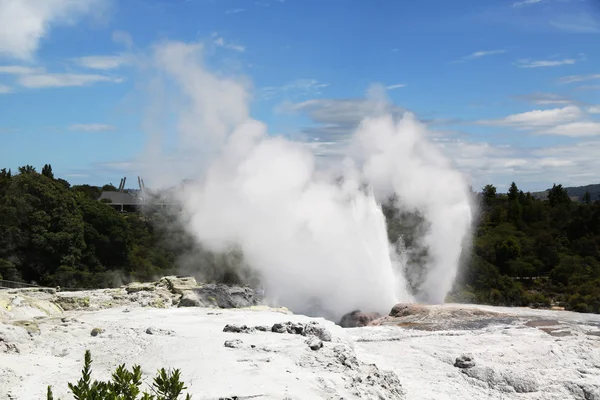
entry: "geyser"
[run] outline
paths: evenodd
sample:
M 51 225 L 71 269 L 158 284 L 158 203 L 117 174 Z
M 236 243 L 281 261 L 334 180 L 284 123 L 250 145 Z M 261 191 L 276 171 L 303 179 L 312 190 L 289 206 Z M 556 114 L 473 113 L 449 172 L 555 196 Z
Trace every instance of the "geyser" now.
M 159 182 L 173 182 L 181 179 L 181 171 L 195 175 L 177 194 L 183 208 L 182 217 L 186 227 L 204 247 L 220 252 L 235 244 L 241 249 L 248 264 L 260 274 L 269 299 L 295 311 L 338 319 L 349 310 L 356 309 L 385 313 L 397 302 L 412 302 L 415 298 L 433 302 L 442 302 L 455 277 L 462 241 L 469 232 L 470 210 L 467 186 L 463 178 L 437 148 L 428 141 L 425 127 L 408 115 L 397 121 L 389 115 L 381 114 L 365 119 L 346 147 L 339 147 L 344 160 L 331 169 L 317 166 L 315 155 L 307 144 L 269 135 L 266 126 L 250 117 L 247 91 L 242 83 L 208 72 L 201 60 L 202 46 L 167 41 L 154 49 L 153 60 L 173 104 L 177 104 L 177 136 L 165 138 L 176 144 L 170 152 L 154 147 L 147 160 Z M 409 293 L 403 272 L 405 259 L 388 240 L 385 219 L 379 204 L 390 194 L 397 194 L 403 208 L 420 211 L 429 223 L 430 229 L 424 240 L 431 253 L 426 280 L 420 293 Z

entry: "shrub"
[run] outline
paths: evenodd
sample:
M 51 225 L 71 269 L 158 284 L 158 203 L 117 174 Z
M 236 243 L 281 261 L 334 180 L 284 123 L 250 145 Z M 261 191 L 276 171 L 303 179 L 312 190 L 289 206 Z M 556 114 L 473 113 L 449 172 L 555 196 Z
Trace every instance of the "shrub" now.
M 142 378 L 141 367 L 138 365 L 133 366 L 131 371 L 125 368 L 125 364 L 119 365 L 112 375 L 112 381 L 91 381 L 91 364 L 92 360 L 90 351 L 86 349 L 82 376 L 76 384 L 68 383 L 68 386 L 76 400 L 177 400 L 186 388 L 180 378 L 180 372 L 177 368 L 172 372 L 168 372 L 163 368 L 158 371 L 151 388 L 154 394 L 150 394 L 146 392 L 141 393 L 140 387 L 142 383 Z M 47 400 L 54 400 L 52 389 L 48 385 L 47 392 Z M 191 395 L 186 394 L 185 400 L 191 400 Z

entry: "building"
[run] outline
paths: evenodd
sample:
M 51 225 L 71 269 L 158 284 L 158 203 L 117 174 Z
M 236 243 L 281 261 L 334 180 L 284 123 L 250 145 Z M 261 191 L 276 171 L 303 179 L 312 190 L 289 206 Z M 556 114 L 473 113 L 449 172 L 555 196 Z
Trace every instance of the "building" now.
M 98 200 L 105 203 L 120 212 L 143 212 L 145 208 L 163 208 L 177 205 L 173 194 L 166 191 L 159 193 L 155 193 L 145 187 L 144 180 L 138 177 L 139 190 L 131 189 L 125 191 L 124 187 L 126 182 L 126 178 L 122 178 L 119 187 L 116 191 L 103 191 Z
M 101 193 L 99 201 L 104 202 L 115 209 L 120 212 L 135 212 L 139 211 L 143 205 L 143 199 L 127 192 L 113 191 L 105 191 Z

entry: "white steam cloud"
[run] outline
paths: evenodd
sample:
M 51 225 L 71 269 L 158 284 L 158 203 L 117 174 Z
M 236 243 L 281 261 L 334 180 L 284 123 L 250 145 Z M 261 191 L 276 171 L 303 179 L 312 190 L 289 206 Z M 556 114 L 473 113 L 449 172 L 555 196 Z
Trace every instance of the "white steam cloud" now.
M 262 283 L 270 299 L 295 311 L 336 318 L 353 309 L 386 313 L 394 303 L 414 301 L 403 275 L 405 259 L 388 240 L 385 219 L 379 204 L 391 194 L 398 196 L 404 209 L 422 212 L 430 228 L 424 240 L 430 251 L 430 263 L 425 281 L 415 298 L 423 301 L 442 302 L 450 289 L 457 271 L 462 242 L 469 232 L 471 216 L 467 186 L 463 178 L 428 139 L 424 126 L 409 114 L 399 121 L 385 114 L 385 99 L 372 101 L 381 112 L 363 121 L 344 153 L 344 161 L 333 171 L 318 167 L 314 153 L 307 144 L 269 135 L 264 124 L 251 118 L 248 106 L 249 98 L 245 83 L 211 74 L 203 65 L 200 46 L 167 41 L 154 50 L 154 64 L 160 75 L 169 78 L 160 87 L 174 88 L 181 98 L 170 96 L 169 101 L 177 111 L 177 138 L 170 152 L 165 152 L 159 144 L 149 153 L 154 167 L 152 173 L 161 182 L 181 181 L 183 171 L 195 177 L 177 193 L 183 205 L 183 219 L 186 226 L 202 245 L 218 252 L 236 244 L 242 250 L 247 263 L 261 275 Z M 157 138 L 154 131 L 154 143 L 173 142 L 173 138 Z

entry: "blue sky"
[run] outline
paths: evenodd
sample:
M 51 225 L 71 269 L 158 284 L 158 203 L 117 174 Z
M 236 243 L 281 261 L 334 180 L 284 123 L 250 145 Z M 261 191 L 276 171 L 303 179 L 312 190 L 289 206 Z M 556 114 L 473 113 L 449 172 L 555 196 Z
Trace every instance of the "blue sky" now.
M 208 65 L 223 74 L 247 77 L 252 83 L 252 115 L 268 124 L 272 133 L 307 139 L 336 140 L 350 134 L 364 111 L 364 95 L 371 84 L 383 84 L 396 110 L 411 110 L 431 128 L 431 136 L 470 178 L 475 188 L 491 182 L 503 190 L 513 181 L 526 190 L 543 190 L 554 182 L 572 185 L 600 183 L 600 2 L 589 0 L 425 0 L 421 1 L 365 0 L 0 0 L 0 167 L 52 163 L 55 173 L 73 183 L 116 183 L 126 174 L 132 182 L 138 173 L 132 162 L 146 142 L 139 89 L 144 75 L 135 61 L 160 41 L 173 40 L 189 43 L 205 43 Z

